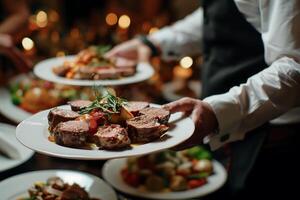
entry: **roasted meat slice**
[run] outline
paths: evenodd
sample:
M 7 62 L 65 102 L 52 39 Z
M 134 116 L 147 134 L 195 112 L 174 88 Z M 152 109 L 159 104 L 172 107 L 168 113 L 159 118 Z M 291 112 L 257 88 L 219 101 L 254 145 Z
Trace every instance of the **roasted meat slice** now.
M 131 142 L 128 136 L 126 129 L 121 127 L 122 126 L 115 124 L 111 124 L 113 125 L 107 125 L 100 127 L 99 127 L 97 132 L 93 137 L 93 141 L 99 146 L 104 149 L 118 149 L 122 148 L 127 147 L 129 146 Z
M 126 121 L 128 130 L 129 136 L 132 142 L 137 143 L 147 143 L 159 138 L 161 136 L 168 130 L 168 126 L 159 123 L 157 118 L 147 115 L 143 115 L 132 118 Z
M 120 73 L 114 68 L 113 67 L 109 68 L 103 67 L 105 68 L 99 67 L 95 72 L 94 78 L 95 80 L 106 79 L 115 79 L 120 77 Z
M 53 71 L 56 75 L 61 76 L 65 76 L 70 69 L 70 66 L 67 64 L 63 64 L 65 65 L 58 66 L 53 68 Z
M 160 108 L 148 107 L 150 108 L 147 108 L 140 110 L 140 114 L 143 115 L 145 115 L 158 119 L 158 122 L 162 124 L 167 124 L 170 117 L 170 112 L 164 109 Z
M 77 184 L 76 183 L 70 186 L 64 191 L 63 191 L 60 199 L 63 200 L 88 200 L 90 199 L 88 193 L 82 188 Z
M 49 132 L 50 131 L 51 133 L 60 122 L 64 122 L 68 121 L 73 120 L 80 116 L 79 114 L 73 111 L 64 109 L 57 108 L 51 109 L 48 115 Z
M 70 121 L 59 123 L 55 129 L 54 130 L 54 138 L 56 143 L 61 145 L 63 146 L 76 147 L 80 147 L 85 145 L 86 143 L 89 131 L 89 126 L 87 122 L 85 121 L 77 120 L 75 121 Z
M 149 107 L 150 104 L 148 102 L 136 101 L 133 101 L 129 102 L 125 105 L 126 109 L 130 112 L 135 116 L 137 116 L 139 113 L 139 111 L 145 108 Z
M 88 100 L 76 100 L 72 101 L 69 101 L 68 104 L 72 107 L 70 108 L 74 111 L 78 111 L 82 108 L 84 108 L 90 105 L 92 102 Z
M 118 73 L 122 76 L 131 76 L 135 74 L 136 72 L 136 68 L 134 67 L 118 67 L 120 68 L 116 68 L 117 73 Z

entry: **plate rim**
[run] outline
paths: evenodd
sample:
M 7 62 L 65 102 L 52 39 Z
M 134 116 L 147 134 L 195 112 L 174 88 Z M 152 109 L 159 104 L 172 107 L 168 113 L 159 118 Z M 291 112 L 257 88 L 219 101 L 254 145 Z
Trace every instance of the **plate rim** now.
M 54 174 L 58 172 L 63 172 L 80 174 L 91 178 L 94 180 L 96 180 L 107 186 L 108 189 L 109 187 L 111 191 L 109 191 L 113 193 L 110 193 L 114 196 L 112 200 L 117 200 L 117 194 L 113 187 L 109 184 L 103 179 L 93 174 L 87 172 L 83 172 L 78 170 L 58 169 L 47 169 L 43 170 L 35 170 L 27 171 L 22 173 L 16 174 L 5 179 L 0 182 L 0 186 L 4 184 L 6 184 L 10 181 L 12 181 L 17 178 L 24 176 L 29 176 L 33 174 Z
M 174 198 L 174 196 L 165 196 L 165 195 L 170 194 L 178 195 L 183 193 L 179 192 L 170 192 L 166 193 L 156 192 L 149 192 L 147 196 L 147 193 L 144 193 L 130 186 L 123 182 L 122 178 L 119 179 L 121 179 L 123 184 L 126 184 L 126 187 L 129 187 L 133 190 L 127 190 L 124 188 L 119 188 L 118 186 L 111 182 L 105 171 L 109 170 L 109 166 L 114 162 L 119 162 L 117 161 L 126 162 L 126 158 L 120 158 L 118 159 L 114 159 L 106 161 L 103 166 L 101 172 L 103 179 L 115 189 L 124 193 L 127 194 L 137 197 L 139 197 L 151 199 L 157 199 L 161 200 L 163 199 L 167 200 L 176 199 L 187 199 L 205 196 L 214 192 L 221 188 L 225 183 L 228 177 L 228 175 L 223 165 L 218 161 L 214 159 L 212 160 L 214 168 L 219 170 L 218 173 L 223 173 L 219 176 L 223 176 L 223 178 L 221 182 L 214 188 L 209 191 L 202 192 L 204 193 L 200 195 L 199 194 L 195 195 L 185 196 L 178 196 L 178 198 Z M 201 187 L 193 189 L 194 192 L 202 188 Z M 160 197 L 151 196 L 151 194 L 158 195 L 160 195 Z M 125 165 L 119 165 L 119 168 L 123 167 Z M 120 171 L 116 172 L 120 174 Z M 189 191 L 187 190 L 188 191 L 183 191 L 185 192 Z M 192 192 L 191 190 L 190 195 Z M 165 194 L 164 196 L 161 195 Z
M 154 74 L 154 69 L 152 65 L 148 62 L 141 62 L 137 64 L 137 71 L 144 71 L 141 69 L 147 67 L 148 75 L 146 77 L 144 73 L 144 77 L 135 76 L 137 73 L 133 76 L 125 77 L 121 79 L 113 80 L 89 80 L 73 79 L 69 79 L 55 75 L 52 71 L 52 68 L 56 67 L 54 66 L 56 65 L 47 65 L 47 62 L 52 62 L 50 61 L 57 62 L 62 62 L 66 60 L 70 60 L 74 59 L 77 55 L 65 55 L 67 56 L 57 57 L 53 57 L 45 59 L 39 62 L 34 66 L 33 71 L 36 76 L 41 79 L 53 82 L 67 85 L 82 86 L 92 86 L 96 85 L 111 86 L 125 85 L 142 82 L 147 80 L 151 78 Z M 47 76 L 40 72 L 45 70 L 45 68 L 48 72 L 50 69 L 52 73 L 47 75 Z M 139 79 L 132 81 L 131 79 L 135 77 L 138 77 Z M 53 77 L 49 77 L 49 75 L 51 76 Z
M 67 159 L 86 160 L 103 160 L 120 158 L 125 157 L 129 157 L 143 155 L 160 151 L 173 147 L 185 141 L 192 136 L 193 133 L 195 129 L 195 126 L 190 117 L 181 118 L 187 121 L 184 123 L 188 123 L 189 127 L 190 127 L 188 131 L 190 131 L 184 134 L 185 136 L 180 141 L 176 141 L 176 144 L 169 146 L 162 145 L 161 144 L 160 149 L 154 149 L 156 150 L 151 149 L 147 151 L 144 150 L 142 153 L 136 152 L 120 155 L 117 153 L 120 151 L 116 151 L 115 152 L 114 156 L 102 156 L 99 154 L 100 156 L 94 157 L 96 156 L 77 155 L 79 154 L 74 155 L 74 151 L 73 154 L 69 153 L 60 154 L 59 152 L 55 151 L 48 150 L 43 147 L 43 149 L 34 147 L 31 146 L 33 145 L 27 144 L 24 140 L 23 142 L 22 136 L 24 131 L 22 126 L 36 116 L 44 114 L 46 116 L 45 112 L 46 113 L 47 113 L 52 109 L 48 109 L 37 113 L 35 114 L 23 121 L 17 126 L 16 131 L 16 137 L 23 145 L 32 150 L 49 156 L 58 157 Z M 82 153 L 82 151 L 86 151 L 86 150 L 70 148 L 68 149 L 74 149 L 75 153 L 77 151 Z M 179 113 L 175 113 L 176 116 L 180 117 L 183 116 Z M 64 105 L 62 106 L 57 106 L 60 107 L 69 107 L 68 105 Z M 69 148 L 67 147 L 60 146 L 59 148 L 63 147 L 64 148 Z M 43 124 L 44 128 L 45 128 L 46 124 Z M 156 104 L 150 104 L 153 105 L 158 105 Z M 100 151 L 96 150 L 96 151 L 101 152 L 101 149 Z M 43 133 L 45 132 L 41 133 L 39 134 L 45 134 Z M 145 145 L 149 144 L 151 143 L 147 143 Z M 92 150 L 87 150 L 90 151 L 94 151 Z M 110 152 L 114 152 L 115 151 L 110 151 Z
M 15 113 L 9 114 L 12 113 L 8 111 L 5 106 L 0 105 L 0 113 L 8 119 L 16 123 L 19 123 L 32 115 L 32 114 L 20 108 L 12 103 L 9 97 L 10 97 L 9 89 L 5 87 L 0 87 L 0 89 L 1 97 L 5 97 L 1 99 L 4 101 L 5 105 L 9 105 L 11 109 L 12 108 L 17 110 L 18 113 L 17 114 Z M 20 117 L 20 115 L 24 115 L 24 117 Z M 26 114 L 26 118 L 25 116 Z
M 1 169 L 0 167 L 0 173 L 2 173 L 6 171 L 10 170 L 19 166 L 23 164 L 29 160 L 33 156 L 35 152 L 29 148 L 27 147 L 25 148 L 28 148 L 28 153 L 25 157 L 20 160 L 19 159 L 17 163 L 17 161 L 12 164 L 11 165 Z M 16 127 L 10 124 L 0 122 L 0 126 L 5 127 L 3 128 L 11 129 L 12 133 L 11 133 L 14 137 L 15 135 L 16 134 L 12 132 L 16 132 Z M 19 142 L 18 139 L 17 141 Z M 20 145 L 22 145 L 21 143 Z

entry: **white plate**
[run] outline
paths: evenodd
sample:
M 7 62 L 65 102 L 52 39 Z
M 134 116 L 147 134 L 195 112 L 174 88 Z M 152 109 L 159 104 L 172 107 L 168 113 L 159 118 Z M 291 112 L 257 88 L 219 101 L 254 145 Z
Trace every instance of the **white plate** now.
M 96 176 L 85 173 L 73 171 L 65 170 L 45 170 L 41 171 L 35 171 L 17 175 L 9 178 L 5 180 L 0 183 L 0 193 L 1 199 L 10 200 L 14 200 L 18 199 L 22 197 L 28 197 L 27 191 L 35 182 L 40 181 L 45 181 L 49 178 L 55 176 L 59 177 L 69 184 L 76 183 L 85 188 L 85 190 L 89 193 L 90 197 L 101 198 L 101 200 L 117 200 L 116 194 L 112 188 L 102 180 Z
M 102 169 L 102 174 L 104 179 L 115 188 L 118 190 L 131 195 L 144 198 L 155 199 L 184 199 L 193 198 L 197 197 L 204 196 L 215 191 L 221 187 L 225 182 L 227 178 L 227 173 L 223 166 L 218 162 L 214 160 L 213 162 L 214 174 L 208 177 L 208 183 L 201 187 L 185 191 L 175 192 L 164 192 L 164 193 L 145 191 L 141 191 L 136 188 L 130 186 L 124 182 L 120 174 L 122 169 L 126 166 L 126 157 L 121 159 L 116 159 L 107 161 L 104 165 Z
M 162 93 L 165 99 L 169 101 L 174 101 L 184 97 L 180 95 L 175 93 L 177 89 L 181 87 L 182 84 L 179 82 L 173 81 L 164 84 L 162 89 Z M 188 87 L 195 92 L 196 95 L 199 99 L 201 95 L 201 82 L 199 81 L 189 81 L 188 83 Z
M 17 159 L 11 159 L 4 157 L 1 154 L 0 157 L 0 172 L 7 170 L 22 164 L 23 163 L 28 160 L 32 156 L 34 152 L 29 149 L 25 147 L 18 141 L 17 140 L 15 136 L 15 127 L 7 124 L 0 123 L 0 134 L 5 136 L 9 141 L 11 141 L 18 150 L 21 155 L 21 158 L 16 160 Z
M 0 106 L 0 113 L 2 114 L 9 119 L 14 122 L 19 123 L 25 119 L 31 116 L 32 114 L 22 109 L 15 105 L 11 102 L 11 97 L 8 89 L 6 88 L 0 88 L 0 97 L 1 101 Z
M 48 138 L 49 134 L 48 127 L 48 123 L 47 116 L 50 110 L 46 110 L 38 113 L 21 122 L 17 127 L 16 135 L 18 140 L 26 146 L 38 152 L 48 155 L 52 156 L 72 159 L 93 160 L 97 160 L 117 158 L 141 155 L 150 153 L 170 148 L 177 145 L 186 140 L 191 136 L 194 131 L 194 124 L 190 118 L 182 118 L 182 114 L 178 113 L 172 114 L 169 121 L 170 129 L 166 134 L 168 138 L 164 141 L 155 141 L 148 143 L 140 145 L 135 146 L 130 149 L 121 150 L 119 151 L 97 150 L 88 150 L 72 148 L 61 146 L 49 141 Z M 66 106 L 61 106 L 58 108 L 70 109 L 70 106 L 64 105 Z
M 149 63 L 139 63 L 137 66 L 137 72 L 132 76 L 114 80 L 85 80 L 69 79 L 62 77 L 60 77 L 53 73 L 53 68 L 57 66 L 62 65 L 64 61 L 70 61 L 74 60 L 75 56 L 73 55 L 74 56 L 58 57 L 47 59 L 38 63 L 34 68 L 34 72 L 39 78 L 53 82 L 58 83 L 69 85 L 85 86 L 104 85 L 111 85 L 109 86 L 118 85 L 122 85 L 135 83 L 147 80 L 148 79 L 154 74 L 154 70 L 153 69 Z

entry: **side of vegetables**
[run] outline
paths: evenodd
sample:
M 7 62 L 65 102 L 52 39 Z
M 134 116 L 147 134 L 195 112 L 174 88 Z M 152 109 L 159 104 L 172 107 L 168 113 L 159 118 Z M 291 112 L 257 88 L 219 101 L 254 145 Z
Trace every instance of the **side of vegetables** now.
M 206 150 L 201 146 L 197 146 L 190 149 L 178 152 L 167 151 L 136 158 L 128 158 L 126 167 L 122 171 L 121 175 L 125 183 L 134 187 L 141 187 L 150 191 L 183 191 L 203 186 L 207 183 L 207 179 L 213 172 L 213 166 L 211 161 L 212 157 L 210 152 Z

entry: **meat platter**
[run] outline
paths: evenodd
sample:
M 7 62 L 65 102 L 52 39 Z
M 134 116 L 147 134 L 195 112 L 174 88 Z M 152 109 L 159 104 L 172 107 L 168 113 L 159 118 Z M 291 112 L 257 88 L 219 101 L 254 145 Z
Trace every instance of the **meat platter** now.
M 141 144 L 150 142 L 159 139 L 169 129 L 168 122 L 170 116 L 170 112 L 164 109 L 151 107 L 149 103 L 145 102 L 127 102 L 123 99 L 117 97 L 110 93 L 98 98 L 94 101 L 81 100 L 77 100 L 69 102 L 71 110 L 57 108 L 51 109 L 48 115 L 49 130 L 51 134 L 49 139 L 60 145 L 75 148 L 89 148 L 96 147 L 101 149 L 112 150 L 127 148 L 130 148 L 131 144 Z
M 106 159 L 142 155 L 170 148 L 184 141 L 190 137 L 194 130 L 194 124 L 190 118 L 184 116 L 180 113 L 173 114 L 157 105 L 146 102 L 129 102 L 108 92 L 104 95 L 97 95 L 95 101 L 81 100 L 70 101 L 68 105 L 61 106 L 40 112 L 21 122 L 18 126 L 16 132 L 17 139 L 26 146 L 38 152 L 54 156 L 73 159 L 85 159 L 89 160 Z

